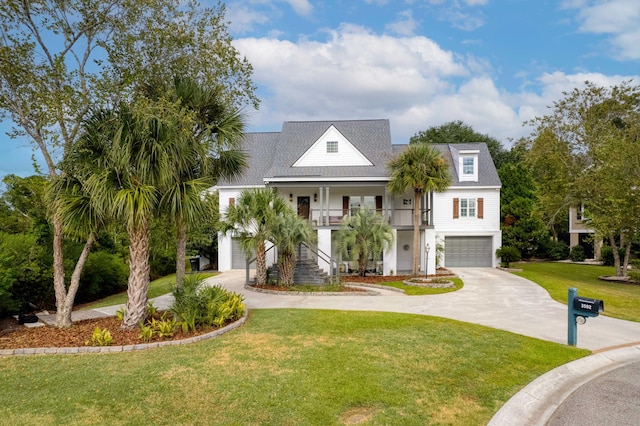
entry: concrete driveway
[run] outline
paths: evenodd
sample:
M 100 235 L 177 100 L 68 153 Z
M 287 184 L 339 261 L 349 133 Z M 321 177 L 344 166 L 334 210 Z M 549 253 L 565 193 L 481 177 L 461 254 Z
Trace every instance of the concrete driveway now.
M 567 306 L 553 301 L 545 290 L 533 282 L 501 270 L 490 268 L 454 268 L 454 272 L 464 280 L 464 288 L 458 291 L 439 295 L 421 296 L 407 296 L 397 292 L 381 290 L 379 296 L 341 296 L 274 295 L 255 292 L 244 288 L 245 271 L 241 270 L 229 271 L 207 280 L 210 284 L 218 283 L 229 289 L 244 294 L 248 308 L 294 308 L 397 312 L 436 316 L 474 323 L 563 344 L 567 344 Z M 578 326 L 577 347 L 598 350 L 640 342 L 640 324 L 601 316 L 589 319 L 585 325 Z

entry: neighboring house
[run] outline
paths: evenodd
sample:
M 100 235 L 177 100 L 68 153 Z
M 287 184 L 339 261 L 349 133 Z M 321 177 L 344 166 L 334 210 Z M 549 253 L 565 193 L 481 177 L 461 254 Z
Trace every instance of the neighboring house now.
M 242 148 L 248 155 L 249 166 L 243 176 L 234 181 L 221 182 L 218 186 L 221 215 L 236 200 L 243 189 L 270 186 L 289 202 L 299 215 L 308 219 L 317 232 L 317 250 L 337 258 L 335 248 L 332 244 L 332 234 L 339 229 L 342 219 L 360 208 L 369 207 L 384 216 L 393 229 L 396 242 L 378 259 L 372 259 L 372 268 L 389 275 L 411 272 L 413 236 L 412 215 L 413 190 L 401 196 L 392 196 L 386 188 L 389 180 L 387 162 L 407 146 L 391 144 L 389 120 L 350 120 L 346 121 L 319 121 L 285 122 L 281 132 L 246 134 Z M 421 201 L 421 271 L 427 263 L 429 275 L 435 273 L 437 254 L 438 265 L 451 267 L 480 266 L 495 267 L 499 263 L 494 251 L 501 246 L 500 215 L 500 180 L 485 143 L 434 144 L 449 163 L 452 182 L 447 192 L 426 194 Z M 219 270 L 245 268 L 246 257 L 231 234 L 219 235 Z M 320 259 L 318 265 L 329 272 L 329 264 Z M 425 244 L 430 246 L 429 259 L 425 259 Z M 444 251 L 435 249 L 443 245 Z
M 602 246 L 602 240 L 595 240 L 595 234 L 594 230 L 588 228 L 585 223 L 585 211 L 584 204 L 580 204 L 579 206 L 572 206 L 569 210 L 569 236 L 570 240 L 569 245 L 572 247 L 579 245 L 583 247 L 585 251 L 585 255 L 587 259 L 599 259 Z

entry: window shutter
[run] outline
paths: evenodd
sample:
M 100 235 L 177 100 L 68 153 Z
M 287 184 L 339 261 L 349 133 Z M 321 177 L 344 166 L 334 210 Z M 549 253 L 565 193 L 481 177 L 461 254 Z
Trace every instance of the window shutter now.
M 453 219 L 455 219 L 459 218 L 459 198 L 454 198 L 453 201 Z
M 477 218 L 479 219 L 483 219 L 483 198 L 478 198 L 477 201 Z
M 235 198 L 229 198 L 229 206 L 234 206 L 235 204 Z

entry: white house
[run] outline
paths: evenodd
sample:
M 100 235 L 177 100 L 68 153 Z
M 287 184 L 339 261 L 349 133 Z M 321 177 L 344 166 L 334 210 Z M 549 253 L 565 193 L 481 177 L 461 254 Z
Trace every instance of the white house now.
M 221 182 L 218 186 L 221 214 L 238 198 L 243 189 L 271 186 L 295 208 L 299 215 L 310 220 L 317 232 L 318 252 L 337 257 L 332 242 L 332 234 L 339 229 L 342 218 L 365 206 L 384 216 L 393 229 L 396 242 L 378 259 L 372 259 L 373 266 L 387 275 L 411 272 L 412 267 L 413 239 L 412 211 L 413 190 L 401 196 L 392 196 L 387 189 L 389 178 L 387 163 L 407 145 L 392 145 L 388 120 L 351 120 L 284 122 L 281 132 L 246 133 L 242 148 L 248 154 L 248 170 L 238 180 Z M 452 182 L 447 192 L 426 194 L 421 201 L 421 271 L 427 266 L 429 275 L 435 273 L 436 265 L 450 267 L 479 266 L 495 267 L 499 263 L 494 251 L 501 246 L 500 215 L 500 180 L 486 145 L 482 143 L 434 144 L 449 164 Z M 219 235 L 219 271 L 246 267 L 246 257 L 231 234 Z M 319 257 L 318 265 L 327 272 L 330 265 Z

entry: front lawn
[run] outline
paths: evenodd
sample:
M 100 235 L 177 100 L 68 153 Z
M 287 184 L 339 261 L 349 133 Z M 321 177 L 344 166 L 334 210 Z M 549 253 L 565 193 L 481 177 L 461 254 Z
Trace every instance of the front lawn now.
M 54 424 L 79 425 L 108 423 L 114 425 L 144 424 L 167 425 L 183 424 L 204 425 L 313 424 L 331 425 L 354 424 L 359 419 L 373 425 L 486 424 L 496 411 L 516 392 L 535 378 L 555 367 L 586 355 L 588 351 L 475 325 L 440 318 L 392 313 L 273 309 L 252 311 L 246 325 L 218 338 L 191 345 L 125 353 L 15 357 L 4 358 L 0 364 L 0 410 L 4 424 Z
M 600 299 L 604 301 L 604 315 L 616 318 L 640 322 L 640 285 L 611 282 L 599 280 L 598 276 L 616 275 L 613 267 L 555 262 L 534 262 L 514 264 L 512 266 L 524 269 L 520 272 L 514 273 L 535 282 L 547 290 L 554 300 L 566 304 L 568 296 L 568 287 L 575 287 L 579 296 Z

